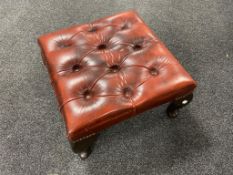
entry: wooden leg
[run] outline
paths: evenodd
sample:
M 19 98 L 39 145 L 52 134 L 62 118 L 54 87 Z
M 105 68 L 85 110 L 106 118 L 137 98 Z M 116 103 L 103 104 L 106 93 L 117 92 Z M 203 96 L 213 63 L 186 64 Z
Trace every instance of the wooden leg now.
M 92 151 L 92 149 L 96 140 L 97 140 L 98 135 L 97 134 L 93 134 L 95 135 L 92 135 L 88 137 L 81 139 L 75 142 L 70 141 L 70 144 L 72 148 L 73 152 L 77 153 L 82 160 L 86 159 L 91 153 Z
M 193 94 L 191 94 L 178 98 L 169 105 L 167 109 L 167 114 L 169 118 L 175 118 L 179 115 L 178 114 L 179 109 L 185 106 L 191 102 L 193 98 Z

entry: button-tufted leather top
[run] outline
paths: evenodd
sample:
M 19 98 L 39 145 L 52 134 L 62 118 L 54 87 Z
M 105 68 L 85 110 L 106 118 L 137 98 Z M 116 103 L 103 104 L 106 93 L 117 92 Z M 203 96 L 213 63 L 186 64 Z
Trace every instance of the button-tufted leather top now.
M 52 83 L 60 105 L 60 109 L 65 119 L 67 128 L 68 138 L 73 141 L 90 135 L 130 117 L 151 108 L 170 101 L 178 97 L 192 92 L 196 85 L 196 83 L 178 62 L 165 46 L 136 13 L 137 12 L 129 11 L 109 17 L 104 18 L 88 24 L 78 25 L 74 26 L 41 36 L 38 40 L 41 48 L 44 62 L 48 69 Z

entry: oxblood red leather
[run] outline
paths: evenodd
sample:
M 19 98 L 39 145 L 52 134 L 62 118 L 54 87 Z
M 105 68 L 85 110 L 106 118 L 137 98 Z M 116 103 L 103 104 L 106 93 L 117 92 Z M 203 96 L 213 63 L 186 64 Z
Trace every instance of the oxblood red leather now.
M 132 116 L 151 108 L 167 102 L 172 101 L 176 98 L 190 93 L 194 90 L 196 83 L 178 62 L 156 35 L 152 32 L 138 15 L 134 11 L 131 11 L 104 18 L 88 24 L 77 25 L 51 33 L 42 36 L 38 39 L 42 52 L 44 64 L 47 66 L 53 86 L 59 102 L 61 111 L 65 119 L 68 136 L 71 142 L 97 132 Z

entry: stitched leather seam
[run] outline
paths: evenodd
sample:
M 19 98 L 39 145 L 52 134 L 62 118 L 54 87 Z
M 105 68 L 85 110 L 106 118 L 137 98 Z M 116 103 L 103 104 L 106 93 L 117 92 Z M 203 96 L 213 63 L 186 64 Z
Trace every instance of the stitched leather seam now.
M 65 105 L 70 102 L 75 100 L 83 98 L 84 97 L 75 97 L 77 98 L 73 98 L 68 100 L 61 105 L 60 104 L 59 110 L 61 111 L 64 106 Z

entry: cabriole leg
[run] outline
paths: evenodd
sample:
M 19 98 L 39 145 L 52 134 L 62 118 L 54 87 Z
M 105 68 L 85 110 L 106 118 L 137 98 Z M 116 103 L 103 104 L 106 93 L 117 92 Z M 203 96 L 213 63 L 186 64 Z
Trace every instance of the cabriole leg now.
M 167 109 L 167 114 L 169 118 L 175 118 L 179 115 L 178 114 L 179 109 L 185 106 L 191 102 L 193 98 L 193 94 L 189 94 L 189 95 L 184 96 L 176 99 L 175 101 L 171 102 Z
M 96 134 L 90 136 L 89 137 L 83 138 L 75 142 L 70 141 L 70 144 L 72 148 L 73 152 L 77 153 L 82 160 L 86 159 L 91 153 L 95 142 L 97 139 L 98 135 Z

